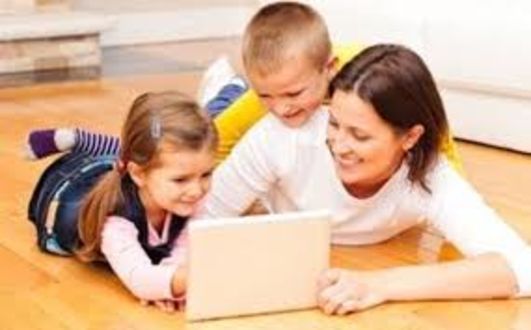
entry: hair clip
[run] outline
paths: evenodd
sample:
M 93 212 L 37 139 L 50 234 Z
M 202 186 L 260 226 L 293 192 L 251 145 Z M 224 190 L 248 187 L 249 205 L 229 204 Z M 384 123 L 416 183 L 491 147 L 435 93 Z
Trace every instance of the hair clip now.
M 151 123 L 151 136 L 156 140 L 160 139 L 162 134 L 162 130 L 160 118 L 158 115 L 153 115 Z

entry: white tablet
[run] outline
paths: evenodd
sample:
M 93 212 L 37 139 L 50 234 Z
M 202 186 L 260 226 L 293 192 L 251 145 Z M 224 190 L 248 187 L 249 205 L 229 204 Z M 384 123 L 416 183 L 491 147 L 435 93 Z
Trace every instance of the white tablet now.
M 329 267 L 330 241 L 330 215 L 326 212 L 300 212 L 235 218 L 204 220 L 197 220 L 189 222 L 188 261 L 186 316 L 187 320 L 196 320 L 253 314 L 311 308 L 316 306 L 317 280 L 322 271 Z

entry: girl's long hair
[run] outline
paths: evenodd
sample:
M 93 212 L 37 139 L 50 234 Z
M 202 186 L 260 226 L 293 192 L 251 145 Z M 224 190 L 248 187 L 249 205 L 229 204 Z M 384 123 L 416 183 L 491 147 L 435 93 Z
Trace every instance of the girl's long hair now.
M 211 120 L 192 99 L 178 92 L 168 91 L 157 93 L 147 93 L 140 96 L 134 101 L 129 111 L 121 131 L 121 148 L 118 163 L 122 165 L 105 174 L 84 199 L 80 212 L 78 226 L 80 241 L 76 254 L 80 259 L 87 262 L 95 260 L 101 257 L 100 247 L 102 230 L 108 216 L 121 209 L 125 206 L 124 196 L 122 192 L 122 181 L 128 162 L 133 162 L 146 169 L 153 166 L 162 147 L 172 146 L 172 150 L 190 150 L 199 151 L 205 148 L 215 152 L 217 144 L 217 133 Z

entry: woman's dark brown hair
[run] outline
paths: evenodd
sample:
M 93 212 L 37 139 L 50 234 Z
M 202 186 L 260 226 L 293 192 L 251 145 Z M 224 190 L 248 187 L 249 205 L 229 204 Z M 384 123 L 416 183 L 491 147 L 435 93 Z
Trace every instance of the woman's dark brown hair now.
M 417 124 L 424 126 L 424 133 L 414 147 L 410 150 L 407 160 L 410 167 L 408 177 L 413 183 L 418 183 L 429 192 L 426 182 L 426 174 L 437 158 L 444 140 L 448 134 L 448 124 L 442 101 L 431 73 L 421 58 L 413 51 L 403 46 L 390 44 L 379 44 L 366 49 L 344 66 L 332 81 L 330 87 L 330 96 L 337 90 L 354 93 L 367 103 L 371 104 L 381 118 L 386 122 L 399 134 L 404 133 Z

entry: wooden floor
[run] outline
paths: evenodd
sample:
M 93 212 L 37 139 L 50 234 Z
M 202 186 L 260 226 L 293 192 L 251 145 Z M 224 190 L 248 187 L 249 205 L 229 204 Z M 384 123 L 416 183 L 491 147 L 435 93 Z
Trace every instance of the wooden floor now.
M 0 90 L 0 170 L 2 177 L 0 188 L 0 329 L 269 329 L 523 329 L 531 329 L 531 300 L 506 301 L 393 303 L 346 317 L 329 317 L 316 310 L 186 324 L 182 314 L 167 315 L 154 308 L 141 307 L 108 269 L 81 264 L 72 259 L 54 257 L 40 253 L 35 246 L 34 228 L 26 219 L 26 205 L 32 188 L 39 174 L 50 160 L 31 163 L 19 158 L 21 143 L 30 128 L 78 125 L 113 133 L 118 131 L 123 115 L 133 98 L 142 91 L 176 88 L 192 93 L 196 89 L 197 73 L 176 74 L 115 77 L 99 81 L 44 85 Z M 500 150 L 460 142 L 460 148 L 471 181 L 527 240 L 531 242 L 531 157 Z M 437 236 L 421 229 L 414 229 L 384 244 L 361 248 L 333 248 L 332 259 L 335 266 L 366 269 L 458 258 L 458 254 Z

